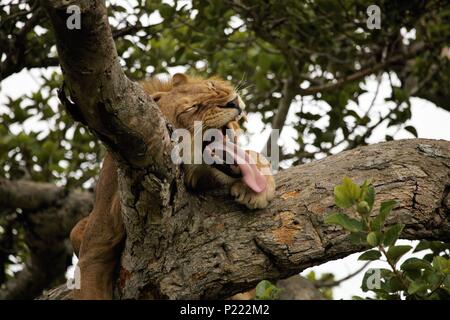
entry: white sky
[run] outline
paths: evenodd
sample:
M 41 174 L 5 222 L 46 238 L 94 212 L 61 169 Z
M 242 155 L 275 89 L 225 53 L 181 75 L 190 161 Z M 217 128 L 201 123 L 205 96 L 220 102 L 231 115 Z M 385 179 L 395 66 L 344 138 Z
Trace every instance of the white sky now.
M 438 108 L 431 103 L 420 99 L 412 99 L 412 119 L 407 123 L 414 126 L 417 130 L 420 138 L 441 139 L 450 140 L 450 113 Z M 0 113 L 4 110 L 5 96 L 17 97 L 25 93 L 29 93 L 40 87 L 39 80 L 39 70 L 23 71 L 8 78 L 1 83 L 0 92 Z M 333 261 L 306 270 L 301 274 L 305 274 L 314 269 L 317 275 L 327 272 L 335 274 L 336 279 L 341 279 L 361 267 L 365 263 L 357 261 L 358 253 L 342 259 Z M 270 132 L 266 129 L 262 134 L 263 124 L 259 115 L 249 115 L 248 129 L 251 136 L 247 147 L 256 150 L 261 150 Z M 364 295 L 360 289 L 363 272 L 334 289 L 334 299 L 349 299 L 353 295 Z M 391 105 L 384 103 L 384 98 L 390 96 L 390 87 L 384 74 L 378 97 L 371 113 L 371 117 L 376 121 L 379 113 L 384 114 Z M 376 80 L 372 77 L 367 83 L 368 92 L 360 97 L 359 105 L 353 105 L 354 110 L 363 115 L 372 101 L 376 87 Z M 291 151 L 295 147 L 294 139 L 297 133 L 287 125 L 281 136 L 281 143 Z M 369 143 L 375 143 L 384 140 L 385 133 L 393 134 L 395 130 L 386 131 L 386 126 L 376 129 Z M 321 113 L 325 112 L 329 106 L 317 104 L 307 100 L 303 110 Z M 25 130 L 40 130 L 46 127 L 46 123 L 32 121 L 26 124 Z M 299 103 L 294 103 L 289 113 L 287 123 L 291 124 L 298 121 L 295 114 L 299 107 Z M 412 138 L 412 134 L 401 131 L 394 135 L 394 139 Z M 329 120 L 325 117 L 316 124 L 321 128 Z M 370 267 L 384 265 L 380 262 L 372 263 Z M 69 274 L 74 272 L 70 269 Z M 182 70 L 173 70 L 173 72 Z

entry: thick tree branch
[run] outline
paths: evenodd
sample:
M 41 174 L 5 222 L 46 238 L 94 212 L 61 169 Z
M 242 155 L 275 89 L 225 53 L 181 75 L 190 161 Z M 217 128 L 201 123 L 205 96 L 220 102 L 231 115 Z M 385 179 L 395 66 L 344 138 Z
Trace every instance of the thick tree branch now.
M 139 236 L 133 235 L 133 244 L 128 243 L 122 258 L 122 265 L 116 291 L 116 298 L 156 298 L 187 299 L 224 298 L 252 288 L 262 279 L 282 279 L 298 273 L 306 268 L 339 258 L 364 249 L 349 242 L 345 231 L 338 227 L 327 225 L 323 222 L 325 216 L 338 209 L 334 206 L 333 188 L 346 175 L 359 182 L 371 178 L 377 191 L 375 212 L 381 202 L 390 199 L 396 199 L 399 204 L 388 219 L 388 224 L 403 222 L 406 226 L 401 237 L 408 239 L 431 239 L 445 241 L 450 241 L 450 142 L 420 139 L 411 139 L 384 143 L 358 148 L 280 172 L 277 176 L 278 187 L 276 200 L 265 210 L 249 211 L 234 203 L 226 193 L 211 193 L 200 197 L 196 195 L 186 203 L 176 205 L 172 216 L 149 218 Z M 61 286 L 47 293 L 42 299 L 66 299 L 71 297 L 66 287 Z M 140 193 L 145 200 L 145 187 Z
M 209 194 L 199 199 L 195 196 L 175 204 L 169 215 L 151 217 L 140 225 L 131 227 L 126 231 L 133 234 L 132 241 L 128 241 L 122 259 L 122 267 L 117 285 L 117 298 L 145 298 L 158 297 L 174 299 L 187 298 L 221 298 L 249 289 L 262 279 L 276 279 L 288 277 L 308 267 L 339 258 L 364 249 L 346 241 L 346 233 L 340 228 L 324 224 L 324 217 L 337 209 L 334 205 L 333 189 L 345 175 L 360 183 L 366 179 L 372 179 L 377 193 L 376 206 L 386 199 L 396 199 L 399 203 L 387 223 L 401 222 L 407 225 L 401 237 L 409 239 L 431 239 L 450 241 L 450 227 L 448 202 L 450 187 L 450 142 L 419 139 L 388 142 L 359 148 L 280 172 L 277 176 L 277 197 L 266 210 L 249 211 L 236 204 L 227 194 Z M 140 192 L 139 199 L 147 199 L 145 188 Z
M 30 252 L 23 269 L 5 283 L 5 288 L 0 290 L 0 299 L 31 299 L 40 294 L 43 290 L 63 280 L 67 265 L 72 255 L 72 249 L 67 240 L 71 229 L 79 220 L 90 212 L 93 204 L 93 193 L 75 190 L 67 193 L 61 188 L 48 183 L 42 183 L 27 181 L 7 181 L 0 179 L 0 207 L 13 208 L 21 208 L 23 212 L 21 218 L 25 232 L 25 243 Z
M 167 177 L 173 173 L 174 167 L 170 159 L 170 139 L 165 121 L 158 107 L 137 83 L 132 82 L 124 75 L 120 65 L 108 20 L 106 7 L 103 1 L 81 0 L 75 1 L 49 0 L 43 2 L 51 20 L 55 34 L 58 53 L 66 84 L 69 89 L 71 98 L 76 104 L 85 121 L 96 134 L 116 155 L 118 159 L 133 166 L 142 168 L 150 166 L 152 170 L 162 176 Z M 67 29 L 66 22 L 69 16 L 66 12 L 66 8 L 71 5 L 78 5 L 81 10 L 81 29 Z
M 289 278 L 280 280 L 276 283 L 277 287 L 282 289 L 279 298 L 281 300 L 323 300 L 325 299 L 323 295 L 320 290 L 316 288 L 314 283 L 303 277 L 298 275 L 295 275 Z
M 40 208 L 51 206 L 65 196 L 66 192 L 63 187 L 59 187 L 52 183 L 37 182 L 25 180 L 10 180 L 0 177 L 0 208 L 20 208 L 26 210 L 36 210 Z

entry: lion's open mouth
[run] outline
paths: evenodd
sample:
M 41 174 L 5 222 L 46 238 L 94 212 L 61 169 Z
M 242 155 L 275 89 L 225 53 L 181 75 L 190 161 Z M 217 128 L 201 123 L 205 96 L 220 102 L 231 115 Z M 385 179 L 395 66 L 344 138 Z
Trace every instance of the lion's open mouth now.
M 239 167 L 236 163 L 231 164 L 223 163 L 214 163 L 213 166 L 229 176 L 233 177 L 234 178 L 238 178 L 242 177 L 242 173 Z M 221 132 L 223 136 L 226 141 L 230 141 L 235 144 L 237 144 L 237 134 L 234 128 L 231 123 L 232 122 L 229 122 L 221 128 Z
M 258 193 L 263 191 L 266 186 L 266 180 L 257 167 L 255 163 L 248 153 L 238 146 L 236 138 L 236 133 L 230 122 L 217 131 L 216 140 L 206 145 L 204 149 L 209 157 L 213 161 L 212 165 L 229 176 L 236 177 L 242 177 L 243 181 L 254 191 Z

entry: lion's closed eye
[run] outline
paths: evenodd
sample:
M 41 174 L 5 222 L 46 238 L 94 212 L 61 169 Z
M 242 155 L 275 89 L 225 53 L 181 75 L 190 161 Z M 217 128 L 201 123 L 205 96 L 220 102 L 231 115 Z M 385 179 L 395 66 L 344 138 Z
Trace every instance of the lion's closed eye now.
M 196 104 L 194 105 L 193 105 L 184 110 L 183 109 L 183 113 L 192 112 L 198 110 L 201 106 L 201 104 Z
M 201 106 L 200 104 L 196 104 L 191 106 L 183 110 L 178 114 L 176 116 L 176 121 L 179 122 L 181 121 L 181 117 L 184 117 L 185 115 L 189 116 L 189 114 L 193 114 L 197 111 L 198 111 Z
M 192 106 L 184 110 L 183 112 L 191 112 L 196 110 L 197 108 L 197 106 L 193 105 L 195 106 Z

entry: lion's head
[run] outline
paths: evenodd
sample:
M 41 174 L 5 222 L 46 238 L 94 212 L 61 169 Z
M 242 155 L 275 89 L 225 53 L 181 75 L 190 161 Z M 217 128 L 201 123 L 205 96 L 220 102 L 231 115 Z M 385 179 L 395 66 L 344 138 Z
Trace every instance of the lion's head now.
M 187 76 L 183 74 L 175 74 L 170 80 L 166 81 L 155 78 L 142 83 L 144 90 L 151 95 L 168 121 L 176 128 L 182 128 L 190 131 L 192 141 L 198 133 L 194 122 L 202 122 L 201 132 L 204 132 L 209 129 L 220 129 L 216 131 L 217 137 L 211 142 L 205 142 L 200 145 L 193 143 L 190 147 L 201 149 L 200 154 L 208 153 L 218 161 L 210 165 L 193 162 L 186 163 L 186 179 L 189 185 L 196 187 L 201 184 L 210 186 L 213 179 L 223 184 L 229 184 L 241 178 L 254 192 L 261 192 L 265 187 L 265 181 L 255 163 L 252 163 L 252 157 L 238 146 L 236 138 L 240 129 L 238 121 L 244 114 L 245 105 L 233 86 L 227 81 L 217 78 L 205 79 Z M 188 158 L 193 160 L 195 151 Z
M 143 83 L 144 90 L 151 95 L 160 108 L 167 120 L 176 128 L 185 128 L 193 133 L 195 121 L 201 121 L 203 125 L 203 130 L 214 128 L 226 130 L 224 129 L 228 128 L 236 130 L 238 127 L 237 121 L 243 114 L 245 105 L 233 86 L 227 81 L 217 78 L 201 79 L 203 78 L 190 77 L 179 73 L 174 75 L 171 79 L 166 81 L 155 78 Z

